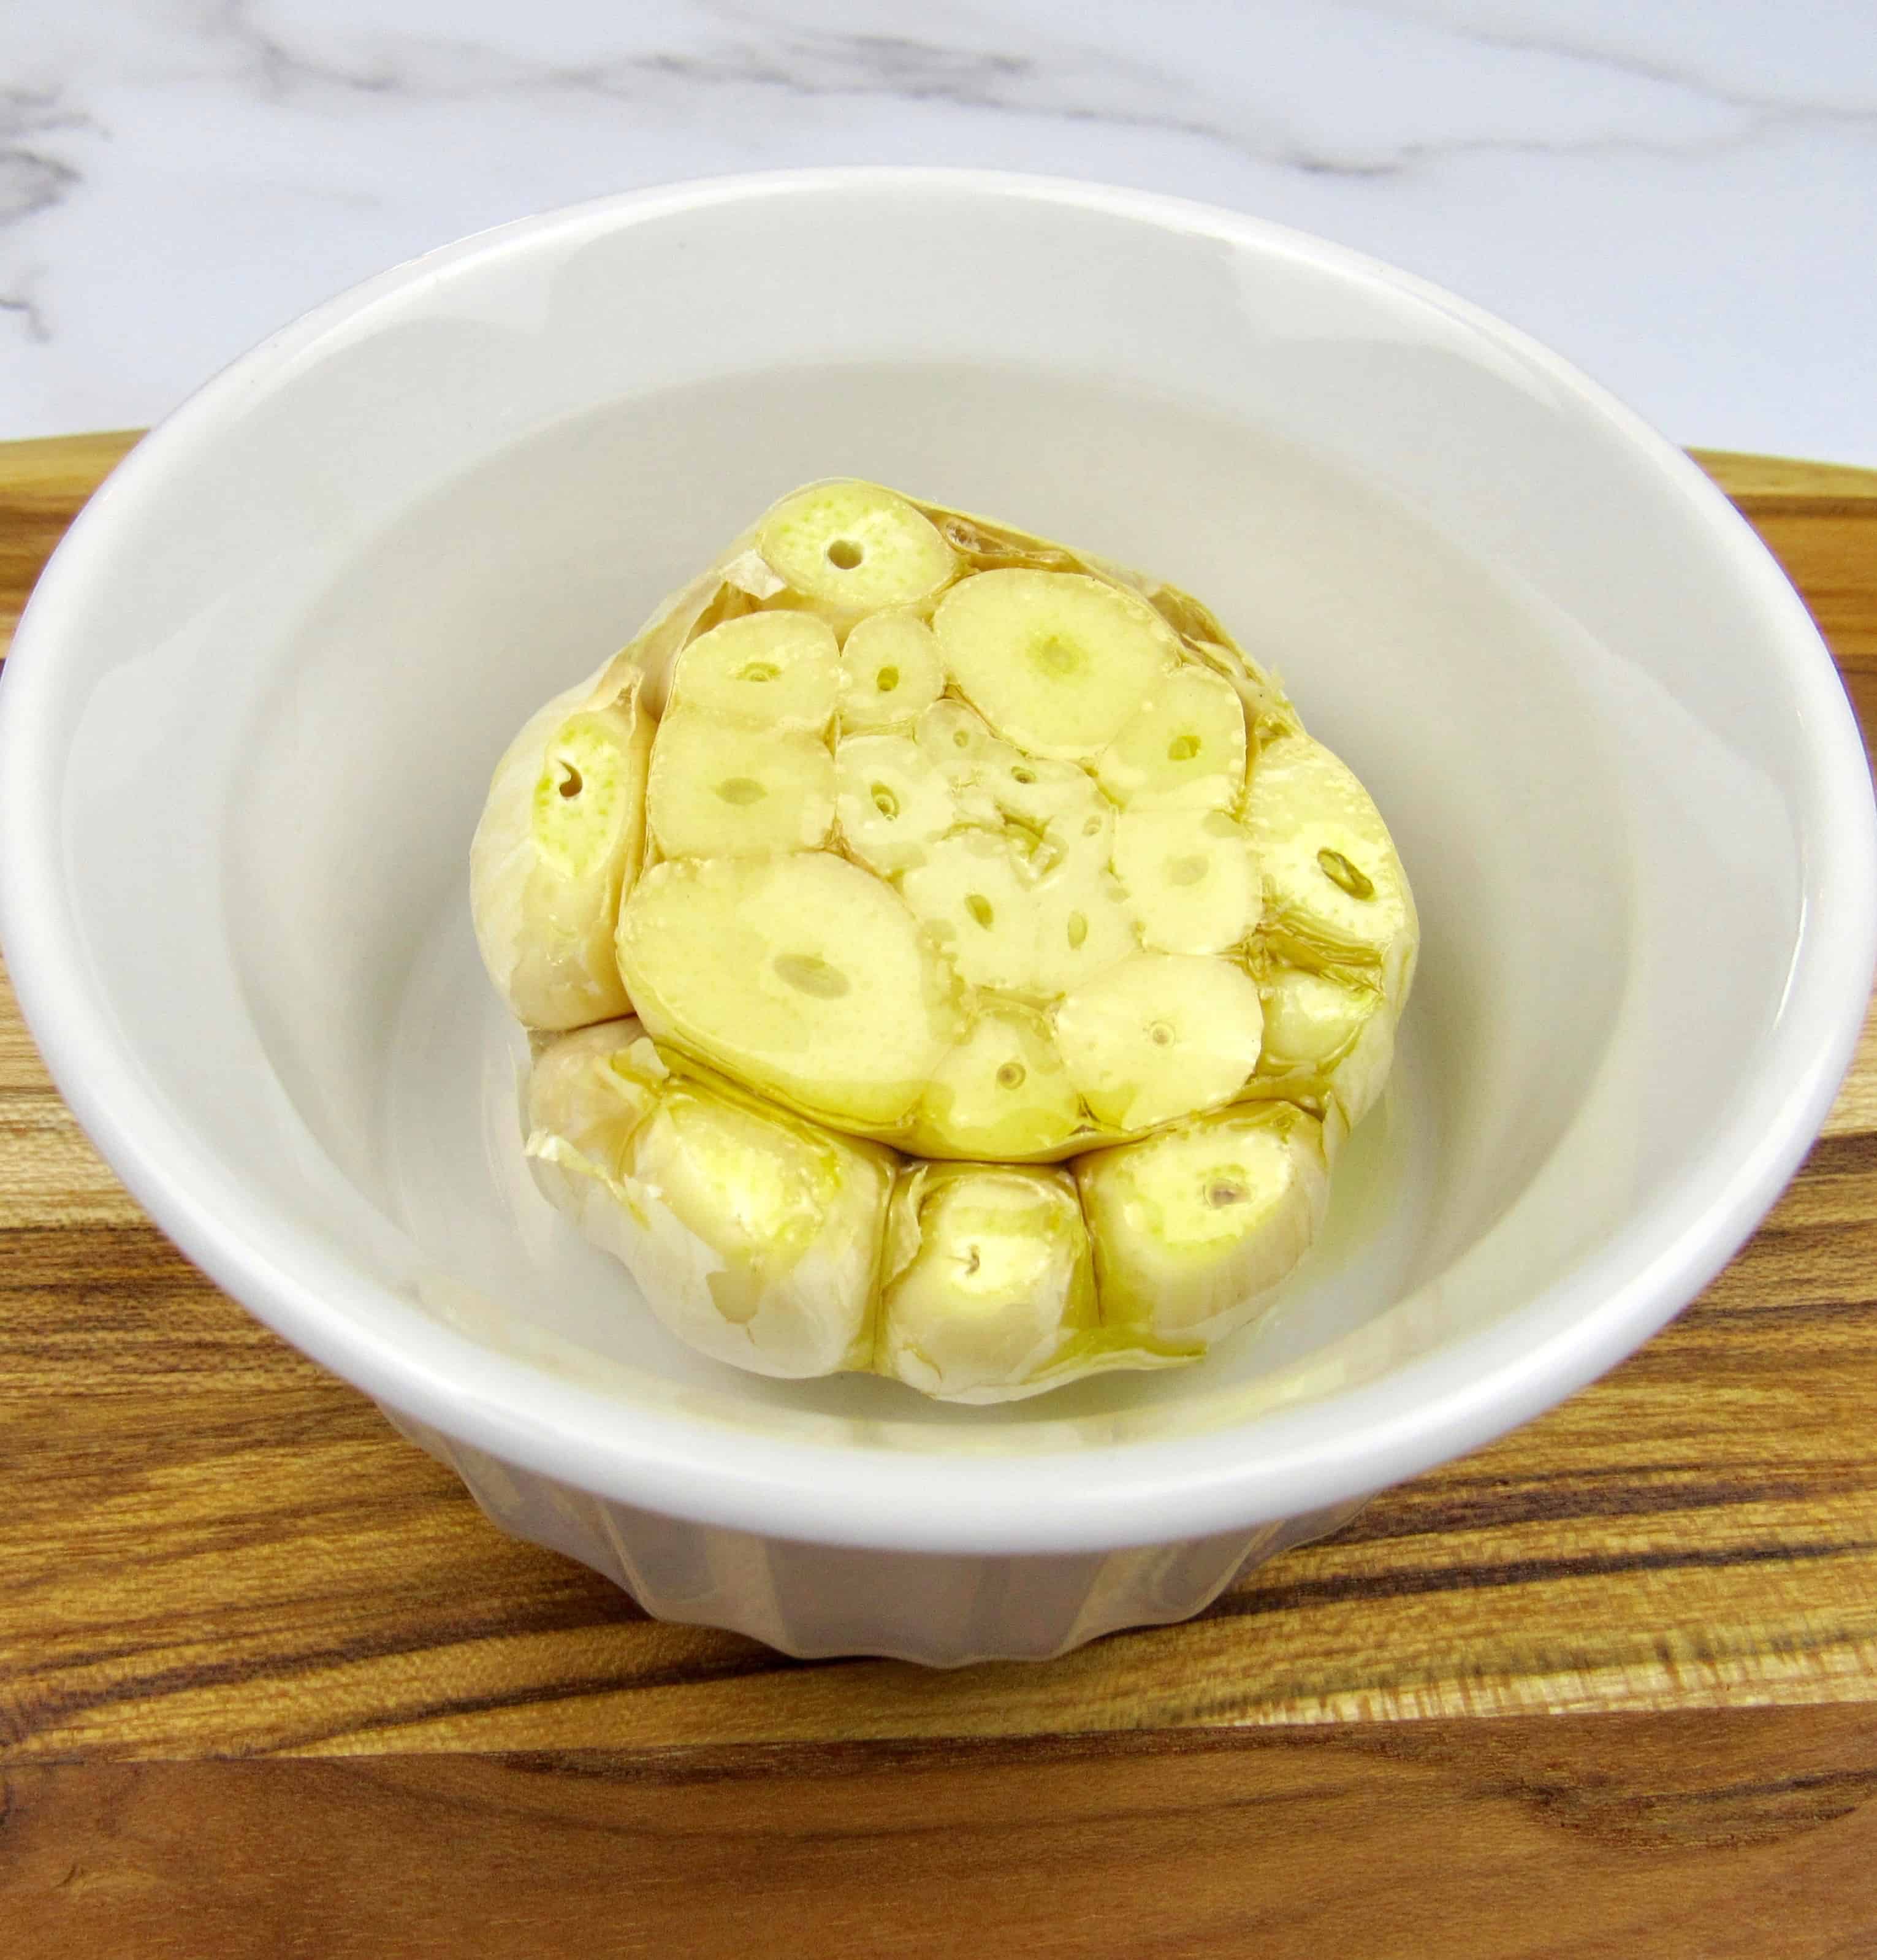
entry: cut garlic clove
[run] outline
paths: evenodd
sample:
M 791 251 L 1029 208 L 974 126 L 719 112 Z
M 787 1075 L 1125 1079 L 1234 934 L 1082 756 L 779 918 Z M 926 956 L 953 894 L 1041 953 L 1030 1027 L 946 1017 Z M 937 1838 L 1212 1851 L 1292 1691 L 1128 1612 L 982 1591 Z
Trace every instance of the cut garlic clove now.
M 944 676 L 935 638 L 926 622 L 915 610 L 901 609 L 877 612 L 861 620 L 849 632 L 841 652 L 840 721 L 844 733 L 899 728 L 911 723 L 941 695 Z
M 826 733 L 835 712 L 840 683 L 840 667 L 835 635 L 826 622 L 810 615 L 788 612 L 756 612 L 720 625 L 695 640 L 678 656 L 671 681 L 670 713 L 688 710 L 743 725 L 759 732 L 798 732 L 819 737 Z
M 841 842 L 850 855 L 883 878 L 924 863 L 934 845 L 956 825 L 960 813 L 953 787 L 915 742 L 902 733 L 844 737 L 835 752 L 836 813 Z
M 986 1009 L 937 1065 L 910 1141 L 913 1149 L 940 1157 L 1013 1161 L 1055 1153 L 1074 1138 L 1083 1123 L 1080 1102 L 1042 1015 L 1019 1006 Z
M 1100 785 L 1115 802 L 1131 809 L 1191 805 L 1220 810 L 1236 809 L 1246 783 L 1247 747 L 1245 713 L 1237 694 L 1222 676 L 1189 664 L 1168 676 L 1103 752 L 1096 765 Z
M 1212 1342 L 1259 1312 L 1310 1245 L 1327 1204 L 1329 1170 L 1321 1125 L 1287 1102 L 1272 1102 L 1207 1115 L 1144 1141 L 1090 1153 L 1076 1162 L 1076 1176 L 1094 1241 L 1096 1274 L 1106 1317 L 1160 1340 Z
M 1225 1102 L 1240 1090 L 1255 1067 L 1261 1042 L 1262 1013 L 1256 986 L 1243 971 L 1220 959 L 1147 952 L 1126 960 L 1070 994 L 1055 1011 L 1055 1033 L 1070 1076 L 1097 1119 L 1115 1131 L 1137 1131 Z
M 835 769 L 825 745 L 807 733 L 758 730 L 681 706 L 661 724 L 651 762 L 647 797 L 647 822 L 657 848 L 663 857 L 743 857 L 816 848 L 828 841 L 835 816 Z
M 1379 970 L 1385 993 L 1398 1005 L 1405 994 L 1419 934 L 1411 893 L 1389 834 L 1371 799 L 1351 771 L 1321 743 L 1300 734 L 1274 743 L 1260 755 L 1252 773 L 1243 822 L 1263 881 L 1265 927 L 1274 946 L 1293 964 L 1370 967 Z
M 1165 952 L 1199 955 L 1223 953 L 1241 944 L 1258 916 L 1260 892 L 1257 875 L 1239 826 L 1224 811 L 1197 807 L 1128 809 L 1115 822 L 1113 864 L 1144 947 Z
M 855 480 L 839 480 L 810 486 L 784 499 L 765 517 L 757 530 L 758 549 L 777 574 L 814 609 L 840 625 L 886 608 L 916 605 L 937 594 L 955 574 L 957 564 L 951 549 L 931 522 L 908 500 L 880 486 Z
M 1179 641 L 1162 619 L 1144 602 L 1103 581 L 1081 574 L 1012 569 L 981 573 L 963 580 L 946 593 L 934 617 L 934 627 L 948 673 L 992 729 L 1036 758 L 1091 761 L 1112 743 L 1181 660 Z
M 641 703 L 639 673 L 615 660 L 594 681 L 555 698 L 527 723 L 498 763 L 471 848 L 471 906 L 484 965 L 515 1015 L 530 1026 L 551 1030 L 577 1027 L 625 1013 L 631 1004 L 613 959 L 612 929 L 623 893 L 637 878 L 644 856 L 644 794 L 656 726 Z
M 647 1030 L 804 1114 L 856 1130 L 890 1129 L 908 1119 L 959 1024 L 953 986 L 899 896 L 870 874 L 832 854 L 815 852 L 772 858 L 677 861 L 657 866 L 641 880 L 619 915 L 619 968 Z
M 1072 1179 L 1055 1169 L 959 1164 L 909 1167 L 896 1186 L 889 1215 L 880 1322 L 880 1370 L 927 1394 L 952 1399 L 1019 1385 L 1052 1360 L 1067 1336 L 1094 1328 L 1098 1320 L 1087 1233 Z
M 969 829 L 937 840 L 927 850 L 922 862 L 905 871 L 899 886 L 905 902 L 961 978 L 972 986 L 1026 994 L 1037 985 L 1037 912 L 1035 896 L 1016 847 L 1001 834 Z

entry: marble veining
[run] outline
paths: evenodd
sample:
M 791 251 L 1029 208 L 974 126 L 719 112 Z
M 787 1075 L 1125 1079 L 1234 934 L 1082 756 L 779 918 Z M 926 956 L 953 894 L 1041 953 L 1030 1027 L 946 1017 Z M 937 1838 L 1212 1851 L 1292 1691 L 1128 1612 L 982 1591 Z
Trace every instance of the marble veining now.
M 0 46 L 0 436 L 151 419 L 259 336 L 348 283 L 454 235 L 546 206 L 635 185 L 734 170 L 861 161 L 970 164 L 1096 177 L 1208 199 L 1302 226 L 1409 266 L 1507 315 L 1586 366 L 1679 439 L 1877 462 L 1877 402 L 1868 349 L 1877 283 L 1877 29 L 1863 5 L 1792 10 L 1764 0 L 1718 0 L 1698 10 L 1651 0 L 1180 0 L 1151 8 L 1115 0 L 915 8 L 905 0 L 686 0 L 626 9 L 565 0 L 520 9 L 484 0 L 67 0 L 14 13 Z

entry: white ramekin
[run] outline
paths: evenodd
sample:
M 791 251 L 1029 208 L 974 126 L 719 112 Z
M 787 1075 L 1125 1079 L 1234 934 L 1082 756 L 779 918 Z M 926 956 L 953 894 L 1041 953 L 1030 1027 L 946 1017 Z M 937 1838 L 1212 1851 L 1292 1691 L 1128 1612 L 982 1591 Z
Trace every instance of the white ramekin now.
M 63 1093 L 135 1197 L 209 1275 L 455 1466 L 499 1524 L 600 1566 L 661 1615 L 743 1629 L 797 1653 L 877 1651 L 934 1662 L 1055 1652 L 1105 1630 L 1195 1611 L 1246 1561 L 1339 1522 L 1370 1492 L 1479 1444 L 1591 1380 L 1686 1303 L 1751 1230 L 1814 1137 L 1850 1052 L 1877 950 L 1877 852 L 1865 759 L 1836 674 L 1799 600 L 1748 528 L 1690 461 L 1563 362 L 1479 310 L 1389 268 L 1252 218 L 1128 192 L 983 173 L 855 169 L 678 185 L 513 224 L 391 271 L 275 335 L 142 443 L 72 529 L 32 600 L 0 686 L 0 925 L 14 985 Z M 1324 1242 L 1266 1328 L 1185 1375 L 1106 1380 L 1001 1412 L 940 1410 L 886 1382 L 763 1383 L 676 1351 L 622 1278 L 542 1208 L 518 1172 L 511 1048 L 473 959 L 463 887 L 466 843 L 494 755 L 528 708 L 623 641 L 653 600 L 792 481 L 864 473 L 1151 567 L 1211 600 L 1376 790 L 1416 882 L 1426 949 L 1395 1087 L 1354 1145 Z

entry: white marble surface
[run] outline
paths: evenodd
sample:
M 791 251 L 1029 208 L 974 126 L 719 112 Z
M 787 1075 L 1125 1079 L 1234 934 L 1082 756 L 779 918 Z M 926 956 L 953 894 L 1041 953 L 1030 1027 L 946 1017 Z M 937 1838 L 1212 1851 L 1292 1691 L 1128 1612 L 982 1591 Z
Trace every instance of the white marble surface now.
M 14 0 L 0 12 L 0 437 L 150 422 L 256 338 L 321 298 L 389 263 L 479 227 L 612 189 L 724 171 L 846 161 L 972 164 L 1098 178 L 1212 199 L 1329 236 L 1427 274 L 1535 332 L 1619 392 L 1678 441 L 1877 463 L 1877 5 L 1871 0 L 1013 0 L 969 6 L 886 0 L 682 0 L 640 5 L 566 0 Z

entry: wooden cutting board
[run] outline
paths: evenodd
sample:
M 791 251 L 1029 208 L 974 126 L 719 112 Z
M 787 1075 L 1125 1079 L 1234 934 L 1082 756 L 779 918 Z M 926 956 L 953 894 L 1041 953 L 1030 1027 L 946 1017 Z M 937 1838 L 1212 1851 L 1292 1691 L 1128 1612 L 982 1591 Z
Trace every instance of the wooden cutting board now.
M 584 1567 L 497 1534 L 447 1472 L 395 1438 L 364 1398 L 299 1357 L 196 1273 L 147 1222 L 75 1128 L 0 992 L 0 1949 L 9 1955 L 741 1954 L 1128 1954 L 1828 1956 L 1877 1954 L 1877 1047 L 1871 1032 L 1818 1146 L 1757 1238 L 1690 1310 L 1612 1375 L 1519 1433 L 1378 1499 L 1344 1532 L 1252 1572 L 1195 1622 L 1111 1637 L 1058 1662 L 930 1674 L 896 1662 L 792 1662 L 740 1637 L 656 1624 Z M 1702 456 L 1793 576 L 1833 644 L 1869 735 L 1877 726 L 1877 473 L 1728 455 Z M 62 528 L 132 437 L 0 445 L 0 642 Z

